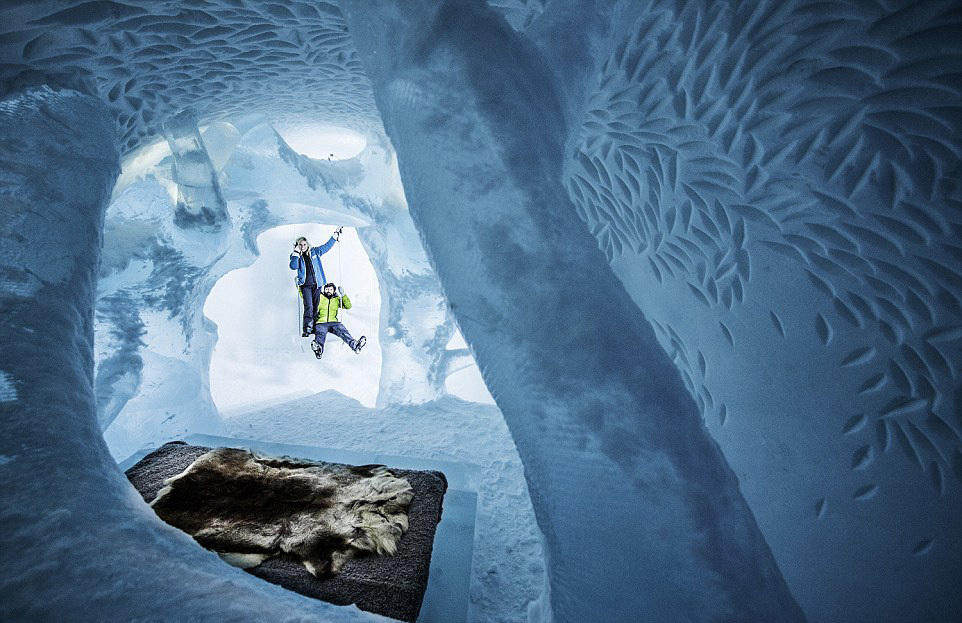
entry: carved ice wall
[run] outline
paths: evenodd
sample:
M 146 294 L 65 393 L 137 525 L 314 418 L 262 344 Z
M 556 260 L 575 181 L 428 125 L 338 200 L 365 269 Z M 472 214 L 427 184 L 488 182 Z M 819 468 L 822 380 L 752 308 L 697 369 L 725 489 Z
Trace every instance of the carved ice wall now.
M 962 479 L 962 207 L 960 158 L 962 125 L 961 16 L 951 3 L 754 2 L 741 4 L 655 1 L 622 6 L 626 28 L 611 33 L 606 53 L 597 58 L 583 110 L 571 136 L 564 181 L 573 203 L 680 369 L 712 433 L 721 444 L 796 596 L 815 621 L 884 616 L 888 620 L 939 620 L 962 607 L 951 569 L 958 569 Z
M 44 0 L 16 5 L 8 2 L 3 9 L 3 36 L 0 48 L 4 59 L 9 59 L 0 72 L 5 92 L 23 84 L 53 83 L 99 94 L 115 113 L 122 132 L 121 145 L 124 153 L 163 133 L 163 122 L 188 106 L 201 119 L 268 111 L 319 118 L 365 129 L 377 126 L 377 114 L 337 4 L 325 1 L 241 2 L 114 1 L 60 2 Z

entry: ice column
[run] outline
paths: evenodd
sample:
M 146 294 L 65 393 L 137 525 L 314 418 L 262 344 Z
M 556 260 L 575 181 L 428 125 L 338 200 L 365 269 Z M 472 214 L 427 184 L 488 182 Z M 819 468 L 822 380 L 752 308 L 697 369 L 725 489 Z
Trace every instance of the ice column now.
M 200 227 L 217 229 L 228 220 L 227 206 L 220 188 L 216 172 L 202 140 L 195 116 L 189 111 L 183 111 L 172 118 L 165 126 L 166 137 L 174 159 L 173 174 L 178 186 L 178 196 L 175 223 L 183 228 Z
M 378 209 L 374 227 L 359 228 L 358 233 L 377 271 L 381 298 L 380 341 L 382 353 L 381 377 L 377 405 L 382 407 L 394 404 L 418 404 L 434 400 L 445 393 L 444 384 L 451 355 L 444 349 L 454 332 L 453 322 L 449 316 L 437 277 L 427 260 L 410 216 L 404 206 L 399 206 L 386 199 Z
M 13 389 L 10 399 L 0 404 L 3 415 L 0 453 L 8 458 L 3 465 L 4 498 L 25 500 L 75 496 L 76 482 L 50 482 L 36 475 L 50 471 L 52 465 L 65 464 L 80 471 L 99 470 L 112 463 L 98 434 L 92 389 L 92 325 L 94 273 L 99 257 L 103 211 L 119 168 L 114 123 L 96 101 L 72 91 L 56 92 L 40 87 L 0 101 L 0 136 L 4 145 L 0 169 L 3 197 L 0 213 L 0 289 L 4 321 L 0 327 L 0 341 L 3 345 L 2 370 Z M 14 504 L 3 504 L 4 524 L 12 519 Z
M 803 619 L 717 445 L 709 437 L 677 371 L 575 213 L 560 183 L 563 123 L 552 80 L 534 49 L 520 41 L 507 24 L 487 9 L 465 2 L 412 1 L 400 9 L 392 1 L 347 3 L 348 20 L 358 51 L 370 74 L 385 126 L 396 148 L 410 210 L 459 323 L 517 443 L 548 555 L 550 607 L 557 621 L 787 621 Z

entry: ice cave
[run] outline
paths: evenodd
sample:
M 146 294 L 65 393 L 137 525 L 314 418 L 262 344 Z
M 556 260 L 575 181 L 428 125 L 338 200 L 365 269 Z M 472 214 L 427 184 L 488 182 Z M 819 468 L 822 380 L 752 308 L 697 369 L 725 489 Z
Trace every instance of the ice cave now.
M 357 601 L 325 602 L 233 566 L 160 517 L 157 501 L 186 479 L 178 475 L 148 506 L 128 471 L 172 441 L 354 465 L 351 477 L 381 477 L 376 466 L 443 473 L 447 486 L 418 620 L 424 623 L 675 621 L 949 622 L 962 620 L 962 85 L 962 7 L 953 0 L 39 0 L 0 2 L 0 619 L 10 621 L 390 621 Z M 297 333 L 298 293 L 287 263 L 294 235 L 320 246 L 335 227 L 344 227 L 323 268 L 355 300 L 342 322 L 371 341 L 360 353 L 330 335 L 320 362 Z

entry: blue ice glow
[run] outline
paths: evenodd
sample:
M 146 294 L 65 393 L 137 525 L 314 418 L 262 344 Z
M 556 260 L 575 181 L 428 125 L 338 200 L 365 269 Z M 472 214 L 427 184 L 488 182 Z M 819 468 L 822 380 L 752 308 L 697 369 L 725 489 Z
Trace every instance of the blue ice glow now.
M 478 494 L 478 542 L 491 547 L 472 563 L 469 619 L 513 621 L 955 621 L 962 606 L 962 206 L 962 61 L 957 3 L 947 0 L 752 0 L 587 0 L 561 5 L 540 0 L 300 0 L 110 1 L 5 2 L 0 9 L 0 292 L 3 389 L 0 447 L 6 486 L 0 489 L 0 618 L 38 620 L 80 610 L 103 619 L 366 619 L 353 609 L 328 607 L 260 585 L 186 546 L 139 506 L 110 457 L 188 433 L 228 434 L 230 425 L 211 400 L 208 367 L 216 336 L 201 307 L 220 276 L 255 261 L 257 234 L 285 223 L 324 222 L 353 226 L 378 278 L 382 364 L 374 412 L 385 420 L 350 443 L 423 443 L 480 456 L 485 440 L 464 424 L 482 407 L 447 395 L 461 364 L 475 365 L 511 433 L 524 469 L 511 453 L 486 454 L 490 488 Z M 357 158 L 329 160 L 300 154 L 271 123 L 341 127 L 365 139 Z M 432 413 L 435 436 L 397 437 L 390 415 Z M 514 533 L 487 519 L 512 506 L 525 509 Z M 311 413 L 288 436 L 318 434 Z M 467 348 L 444 348 L 459 331 Z

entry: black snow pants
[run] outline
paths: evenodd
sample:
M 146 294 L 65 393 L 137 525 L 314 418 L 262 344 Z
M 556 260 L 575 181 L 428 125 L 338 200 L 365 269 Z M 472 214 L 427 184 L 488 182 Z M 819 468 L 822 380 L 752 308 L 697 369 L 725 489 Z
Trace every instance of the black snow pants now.
M 303 303 L 303 308 L 304 312 L 303 316 L 302 327 L 304 332 L 310 332 L 315 319 L 322 288 L 316 284 L 305 284 L 300 287 Z

